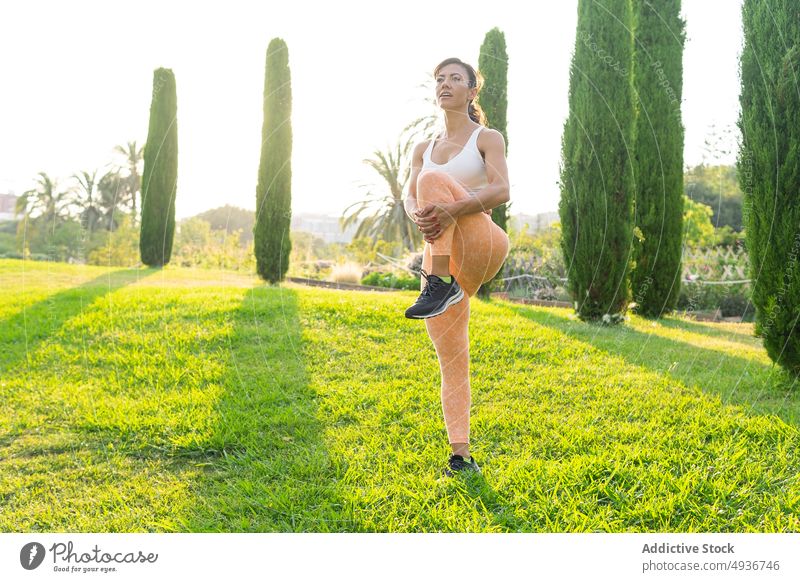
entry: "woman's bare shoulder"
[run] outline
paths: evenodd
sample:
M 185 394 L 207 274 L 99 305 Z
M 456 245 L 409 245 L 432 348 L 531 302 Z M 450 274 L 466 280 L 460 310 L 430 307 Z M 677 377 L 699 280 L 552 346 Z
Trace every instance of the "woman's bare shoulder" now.
M 432 140 L 424 140 L 419 142 L 414 146 L 413 153 L 413 157 L 417 159 L 422 159 L 423 154 Z
M 504 153 L 505 151 L 505 139 L 502 133 L 495 129 L 484 126 L 483 130 L 478 133 L 478 137 L 476 141 L 476 144 L 481 154 L 485 154 L 487 149 L 496 147 L 501 148 Z
M 482 141 L 485 143 L 489 143 L 499 138 L 504 140 L 503 134 L 496 129 L 484 126 L 478 134 L 478 141 Z

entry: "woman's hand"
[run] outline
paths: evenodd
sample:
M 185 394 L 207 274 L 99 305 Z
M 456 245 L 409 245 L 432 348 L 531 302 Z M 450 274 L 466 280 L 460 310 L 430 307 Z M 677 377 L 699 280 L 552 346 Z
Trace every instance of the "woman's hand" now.
M 414 213 L 416 217 L 415 222 L 418 226 L 419 230 L 423 233 L 423 237 L 426 242 L 431 242 L 440 236 L 443 231 L 451 224 L 454 223 L 457 217 L 453 213 L 451 203 L 429 203 L 424 207 L 419 209 Z
M 443 231 L 451 224 L 455 222 L 457 218 L 453 213 L 451 204 L 445 203 L 430 203 L 423 208 L 416 209 L 413 213 L 416 218 L 414 222 L 418 225 L 418 229 L 423 233 L 423 237 L 426 242 L 431 242 L 440 236 Z M 491 216 L 493 209 L 488 209 L 483 212 Z

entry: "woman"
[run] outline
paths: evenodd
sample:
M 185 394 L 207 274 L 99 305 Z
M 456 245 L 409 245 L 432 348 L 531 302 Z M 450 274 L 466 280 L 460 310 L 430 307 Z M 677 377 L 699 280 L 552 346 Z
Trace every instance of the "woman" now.
M 442 406 L 452 452 L 443 474 L 452 477 L 456 471 L 481 471 L 469 452 L 469 419 L 471 399 L 469 377 L 469 344 L 468 329 L 471 298 L 481 285 L 495 277 L 510 250 L 508 235 L 491 220 L 491 209 L 510 201 L 504 138 L 500 132 L 485 127 L 485 116 L 476 101 L 482 80 L 472 67 L 456 58 L 445 59 L 434 69 L 437 102 L 444 112 L 445 134 L 428 142 L 418 143 L 413 152 L 409 191 L 404 208 L 423 234 L 425 242 L 422 265 L 424 284 L 417 300 L 406 312 L 406 317 L 425 319 L 428 334 L 434 344 L 440 365 Z

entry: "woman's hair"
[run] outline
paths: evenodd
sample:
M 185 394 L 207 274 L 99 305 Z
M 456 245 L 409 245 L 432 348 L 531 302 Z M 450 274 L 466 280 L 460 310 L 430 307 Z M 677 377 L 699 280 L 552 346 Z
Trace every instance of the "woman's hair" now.
M 444 60 L 436 66 L 433 73 L 434 79 L 438 74 L 439 70 L 445 66 L 451 64 L 458 64 L 465 68 L 467 72 L 469 80 L 468 86 L 471 88 L 477 87 L 478 91 L 475 98 L 468 105 L 468 113 L 470 118 L 474 121 L 482 125 L 486 126 L 487 122 L 485 114 L 478 103 L 478 96 L 483 85 L 484 81 L 483 76 L 470 65 L 462 61 L 458 58 L 453 57 Z

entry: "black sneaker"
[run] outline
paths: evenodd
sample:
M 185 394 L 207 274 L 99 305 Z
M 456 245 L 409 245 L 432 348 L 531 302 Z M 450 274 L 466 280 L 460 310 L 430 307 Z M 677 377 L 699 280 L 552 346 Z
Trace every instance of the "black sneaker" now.
M 478 473 L 482 473 L 473 456 L 468 463 L 465 459 L 460 455 L 451 454 L 449 458 L 447 467 L 443 468 L 443 473 L 445 476 L 452 477 L 458 472 L 463 472 L 467 473 L 471 472 Z
M 421 268 L 421 274 L 426 280 L 426 285 L 414 304 L 405 311 L 405 316 L 409 318 L 422 319 L 436 316 L 442 313 L 450 306 L 462 300 L 464 296 L 464 292 L 454 277 L 451 274 L 452 282 L 447 284 L 440 277 L 427 273 Z

